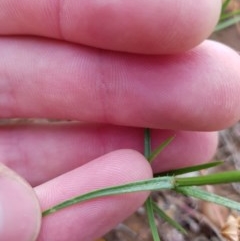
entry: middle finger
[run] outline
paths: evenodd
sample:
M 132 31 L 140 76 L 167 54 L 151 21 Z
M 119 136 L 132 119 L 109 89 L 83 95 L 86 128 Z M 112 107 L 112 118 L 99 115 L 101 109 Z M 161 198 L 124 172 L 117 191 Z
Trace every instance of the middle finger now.
M 214 130 L 227 127 L 238 120 L 240 115 L 239 102 L 240 83 L 239 56 L 232 50 L 222 45 L 208 41 L 194 49 L 183 54 L 168 56 L 149 56 L 117 53 L 88 48 L 76 45 L 69 45 L 65 43 L 36 39 L 27 39 L 21 38 L 13 40 L 9 38 L 1 38 L 0 43 L 1 58 L 0 63 L 0 78 L 1 82 L 0 105 L 1 117 L 34 117 L 70 119 L 92 122 L 97 122 L 145 127 L 168 129 L 203 130 Z

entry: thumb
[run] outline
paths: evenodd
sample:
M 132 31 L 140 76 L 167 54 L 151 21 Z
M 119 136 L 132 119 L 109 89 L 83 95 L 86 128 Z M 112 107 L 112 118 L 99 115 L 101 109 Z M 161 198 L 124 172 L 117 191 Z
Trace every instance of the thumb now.
M 39 206 L 38 201 L 34 192 L 30 185 L 19 176 L 7 167 L 0 164 L 0 240 L 5 241 L 32 241 L 36 240 L 40 227 L 41 219 L 41 211 Z

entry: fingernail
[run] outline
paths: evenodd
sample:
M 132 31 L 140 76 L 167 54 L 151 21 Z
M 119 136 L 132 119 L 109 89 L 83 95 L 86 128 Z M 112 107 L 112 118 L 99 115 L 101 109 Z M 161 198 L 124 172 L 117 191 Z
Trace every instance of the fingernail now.
M 6 167 L 0 164 L 0 241 L 32 241 L 36 240 L 40 227 L 41 213 L 38 201 L 33 190 L 30 185 L 15 173 Z

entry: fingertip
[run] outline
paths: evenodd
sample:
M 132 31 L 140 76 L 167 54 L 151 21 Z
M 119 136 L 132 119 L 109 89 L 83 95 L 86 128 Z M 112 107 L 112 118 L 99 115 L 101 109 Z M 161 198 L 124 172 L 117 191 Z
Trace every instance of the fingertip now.
M 199 49 L 203 48 L 205 53 L 205 64 L 210 66 L 206 71 L 205 80 L 208 74 L 210 76 L 211 72 L 215 73 L 215 78 L 211 80 L 212 87 L 208 92 L 208 97 L 205 93 L 205 98 L 206 106 L 209 107 L 208 111 L 202 114 L 202 122 L 203 126 L 208 125 L 209 130 L 219 130 L 227 128 L 233 125 L 239 120 L 240 116 L 239 100 L 240 86 L 240 80 L 239 82 L 240 74 L 240 58 L 239 53 L 227 46 L 221 43 L 216 42 L 214 41 L 208 40 L 203 43 Z M 208 118 L 208 124 L 204 123 L 204 117 L 207 121 Z
M 42 209 L 45 210 L 61 202 L 73 197 L 95 190 L 106 187 L 128 183 L 140 180 L 144 180 L 152 177 L 152 173 L 151 168 L 144 157 L 136 151 L 128 150 L 118 150 L 98 158 L 90 162 L 85 165 L 58 177 L 36 188 L 37 193 L 41 203 Z M 106 233 L 140 207 L 144 203 L 150 192 L 138 192 L 104 197 L 90 200 L 86 202 L 76 204 L 70 207 L 61 210 L 51 215 L 44 217 L 39 238 L 45 240 L 51 240 L 51 237 L 55 237 L 55 240 L 61 241 L 70 240 L 74 241 L 83 240 L 88 241 L 93 240 Z M 68 231 L 71 227 L 71 232 Z
M 1 176 L 0 187 L 1 192 L 0 199 L 0 240 L 15 241 L 35 241 L 39 232 L 40 228 L 41 216 L 41 212 L 39 204 L 35 194 L 33 190 L 30 185 L 19 176 L 11 170 L 1 164 L 0 169 L 0 178 Z
M 191 49 L 197 46 L 206 39 L 208 38 L 213 31 L 219 19 L 222 4 L 221 0 L 215 1 L 202 1 L 198 4 L 194 1 L 189 1 L 186 7 L 186 1 L 180 1 L 179 8 L 176 8 L 175 19 L 175 24 L 169 25 L 169 35 L 162 36 L 165 41 L 164 49 L 159 53 L 168 54 L 173 54 L 183 52 Z
M 197 3 L 193 0 L 189 0 L 173 1 L 138 1 L 138 4 L 130 1 L 124 3 L 120 2 L 114 2 L 110 1 L 98 3 L 89 2 L 85 5 L 87 12 L 84 8 L 82 13 L 77 16 L 77 20 L 73 19 L 64 24 L 63 32 L 66 39 L 92 46 L 105 49 L 122 51 L 131 53 L 152 54 L 170 54 L 182 52 L 190 49 L 196 46 L 210 35 L 218 21 L 221 10 L 221 0 L 213 1 L 203 0 Z M 81 25 L 83 18 L 89 20 L 89 25 Z M 73 10 L 71 3 L 68 7 L 68 13 L 76 11 L 77 8 Z M 81 35 L 77 34 L 75 30 L 78 26 L 80 30 Z M 94 19 L 92 15 L 94 11 Z
M 126 181 L 129 178 L 138 180 L 150 178 L 152 177 L 152 169 L 149 163 L 143 155 L 139 152 L 135 150 L 129 149 L 121 149 L 123 150 L 118 150 L 111 152 L 104 156 L 106 157 L 104 158 L 111 159 L 111 165 L 112 167 L 116 166 L 117 170 L 118 168 L 122 174 L 125 175 L 125 172 L 122 173 L 122 170 L 126 170 L 126 172 L 127 176 L 122 178 L 126 178 Z M 129 173 L 131 173 L 131 177 L 128 177 Z
M 166 54 L 180 52 L 191 48 L 195 46 L 205 39 L 213 30 L 218 20 L 221 7 L 221 0 L 202 0 L 197 2 L 194 0 L 165 0 L 158 1 L 154 0 L 148 1 L 141 0 L 136 3 L 135 1 L 111 1 L 107 0 L 101 1 L 72 0 L 64 2 L 62 1 L 34 1 L 30 3 L 26 0 L 20 2 L 15 0 L 9 0 L 1 4 L 4 14 L 0 23 L 0 34 L 14 34 L 23 35 L 23 34 L 55 38 L 94 47 L 110 50 L 147 54 Z

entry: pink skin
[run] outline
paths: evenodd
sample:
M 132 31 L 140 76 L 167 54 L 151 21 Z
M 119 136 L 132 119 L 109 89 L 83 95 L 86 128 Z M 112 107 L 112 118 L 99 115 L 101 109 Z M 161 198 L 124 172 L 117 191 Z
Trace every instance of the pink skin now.
M 217 130 L 230 125 L 238 120 L 240 113 L 239 102 L 240 84 L 239 79 L 240 71 L 239 67 L 240 61 L 238 54 L 222 45 L 209 41 L 205 42 L 191 51 L 175 56 L 154 56 L 122 54 L 92 49 L 80 46 L 39 39 L 26 38 L 2 38 L 0 42 L 1 57 L 0 62 L 1 89 L 0 102 L 0 116 L 5 117 L 13 117 L 17 116 L 32 117 L 75 119 L 83 121 L 100 122 L 122 125 L 170 129 L 198 130 L 202 131 Z
M 0 188 L 1 192 L 0 199 L 0 236 L 1 240 L 11 241 L 20 240 L 22 241 L 35 240 L 38 234 L 40 227 L 41 211 L 38 200 L 31 186 L 19 176 L 17 175 L 9 169 L 2 165 L 0 167 Z
M 178 0 L 177 2 L 173 0 L 155 0 L 147 1 L 141 0 L 137 2 L 120 0 L 116 1 L 107 0 L 101 1 L 76 0 L 61 1 L 37 0 L 29 2 L 28 0 L 19 1 L 13 0 L 2 0 L 0 3 L 0 34 L 5 35 L 11 34 L 44 36 L 52 38 L 65 40 L 99 48 L 129 52 L 159 54 L 173 53 L 186 50 L 197 45 L 204 39 L 208 37 L 217 22 L 220 11 L 221 0 L 210 1 L 208 0 L 201 0 L 196 4 L 196 0 Z
M 59 202 L 71 197 L 88 192 L 94 189 L 126 183 L 136 180 L 146 179 L 152 177 L 152 172 L 150 167 L 143 156 L 136 152 L 131 150 L 122 150 L 110 153 L 86 164 L 72 171 L 35 188 L 36 194 L 39 196 L 42 209 L 44 210 Z M 149 193 L 144 192 L 103 198 L 81 204 L 61 211 L 45 218 L 42 227 L 38 241 L 53 240 L 63 241 L 68 240 L 76 241 L 81 240 L 91 241 L 108 231 L 112 227 L 117 225 L 118 221 L 124 219 L 127 213 L 132 212 L 141 205 Z M 141 168 L 135 168 L 136 166 Z
M 45 209 L 69 197 L 98 188 L 152 177 L 152 171 L 143 156 L 131 149 L 142 151 L 143 127 L 152 127 L 153 147 L 173 134 L 177 135 L 175 140 L 159 157 L 153 165 L 154 172 L 208 161 L 213 156 L 217 143 L 216 130 L 228 127 L 240 118 L 239 100 L 240 84 L 239 56 L 232 50 L 220 44 L 208 41 L 201 43 L 212 31 L 219 16 L 221 1 L 202 0 L 196 4 L 194 0 L 179 0 L 177 5 L 175 0 L 147 1 L 138 1 L 138 4 L 128 1 L 89 1 L 85 0 L 73 1 L 30 1 L 2 0 L 0 4 L 0 114 L 1 118 L 12 117 L 35 117 L 79 120 L 101 124 L 64 124 L 8 126 L 0 129 L 0 161 L 11 167 L 34 186 L 39 185 L 31 190 L 17 175 L 3 168 L 1 174 L 0 208 L 4 207 L 5 213 L 0 215 L 0 223 L 8 227 L 0 230 L 0 240 L 16 241 L 93 240 L 112 228 L 139 207 L 146 200 L 147 192 L 100 199 L 72 207 L 41 220 L 36 198 L 38 198 L 41 208 Z M 9 238 L 9 232 L 15 231 L 17 236 Z M 42 225 L 38 238 L 33 238 L 37 235 L 41 221 Z M 177 55 L 159 55 L 168 53 L 181 53 Z M 14 188 L 11 179 L 18 180 Z M 107 50 L 121 50 L 121 53 Z M 113 126 L 117 124 L 125 127 Z M 20 226 L 25 223 L 30 225 Z
M 0 129 L 0 161 L 4 163 L 19 173 L 29 182 L 34 186 L 42 183 L 66 172 L 85 164 L 94 159 L 109 152 L 120 149 L 133 149 L 143 153 L 143 136 L 144 132 L 142 128 L 119 127 L 119 126 L 95 124 L 80 124 L 76 123 L 70 124 L 62 123 L 64 124 L 40 125 L 26 125 L 5 127 Z M 176 135 L 175 139 L 160 155 L 153 163 L 154 171 L 163 171 L 178 167 L 201 163 L 211 159 L 216 149 L 217 141 L 216 132 L 209 133 L 205 132 L 193 132 L 162 130 L 151 130 L 153 149 L 169 137 Z

